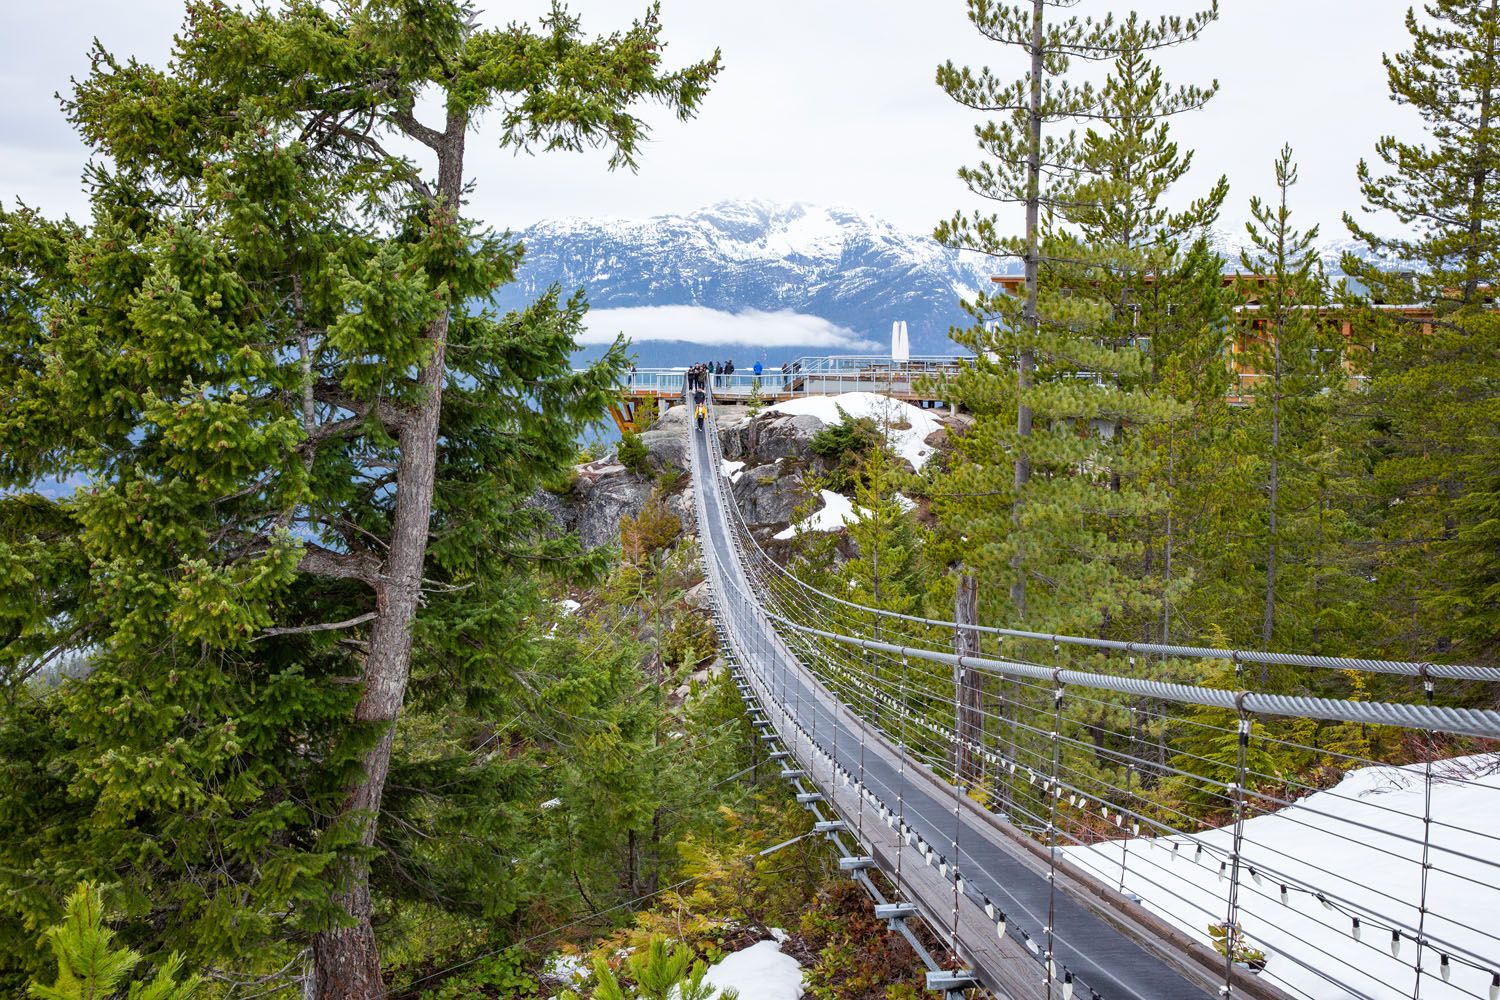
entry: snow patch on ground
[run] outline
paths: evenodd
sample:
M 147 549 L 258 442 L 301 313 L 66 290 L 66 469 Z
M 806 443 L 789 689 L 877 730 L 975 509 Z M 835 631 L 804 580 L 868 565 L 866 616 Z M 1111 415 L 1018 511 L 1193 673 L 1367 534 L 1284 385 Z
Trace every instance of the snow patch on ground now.
M 725 460 L 721 462 L 721 467 L 724 475 L 732 481 L 736 481 L 745 466 L 745 462 Z
M 1274 814 L 1245 822 L 1239 919 L 1249 944 L 1266 952 L 1269 961 L 1263 975 L 1295 995 L 1328 1000 L 1360 996 L 1381 1000 L 1411 997 L 1417 948 L 1412 933 L 1418 927 L 1425 787 L 1422 766 L 1370 767 L 1350 772 L 1336 787 L 1313 794 Z M 1493 973 L 1500 970 L 1496 920 L 1500 912 L 1500 843 L 1495 830 L 1500 810 L 1500 753 L 1447 760 L 1434 765 L 1431 870 L 1426 893 L 1425 935 L 1433 945 L 1423 951 L 1423 1000 L 1489 996 Z M 1139 895 L 1145 906 L 1204 943 L 1209 943 L 1208 925 L 1224 921 L 1230 878 L 1220 876 L 1220 865 L 1232 847 L 1232 829 L 1218 829 L 1197 837 L 1140 838 L 1066 849 L 1070 859 L 1112 885 L 1119 886 L 1122 854 L 1125 860 L 1125 890 Z M 1395 958 L 1391 954 L 1391 929 L 1400 926 L 1408 931 Z M 1446 983 L 1439 974 L 1444 950 L 1453 955 Z M 1459 954 L 1478 961 L 1483 971 L 1457 961 Z M 1360 939 L 1353 936 L 1353 916 L 1361 918 Z M 1318 901 L 1321 892 L 1334 909 Z M 1289 887 L 1283 904 L 1280 887 Z
M 767 940 L 730 955 L 707 972 L 705 981 L 721 990 L 729 987 L 739 991 L 740 1000 L 798 1000 L 802 993 L 802 970 L 797 960 L 781 952 L 779 941 Z
M 911 463 L 914 469 L 919 471 L 934 451 L 925 443 L 926 437 L 944 426 L 932 413 L 903 401 L 870 392 L 851 392 L 832 396 L 811 396 L 791 399 L 767 408 L 776 412 L 813 415 L 830 425 L 838 425 L 840 407 L 853 418 L 868 417 L 888 431 L 890 444 L 895 454 Z
M 580 602 L 572 599 L 565 599 L 559 602 L 564 614 L 571 614 L 577 612 L 582 606 Z
M 544 974 L 553 979 L 568 985 L 575 985 L 584 981 L 593 972 L 590 965 L 582 956 L 559 953 L 553 955 L 545 965 Z
M 820 491 L 824 506 L 807 518 L 788 527 L 773 537 L 778 540 L 788 540 L 803 532 L 820 531 L 825 532 L 839 530 L 859 518 L 860 514 L 849 499 L 838 493 L 824 489 Z

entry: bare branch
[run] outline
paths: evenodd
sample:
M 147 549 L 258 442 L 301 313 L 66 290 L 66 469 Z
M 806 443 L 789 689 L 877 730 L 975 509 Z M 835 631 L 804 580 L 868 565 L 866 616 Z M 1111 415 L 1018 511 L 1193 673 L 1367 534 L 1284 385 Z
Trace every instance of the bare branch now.
M 270 628 L 263 631 L 253 641 L 274 636 L 315 633 L 315 632 L 341 630 L 354 627 L 373 620 L 378 616 L 375 612 L 369 612 L 354 618 L 339 622 L 323 623 L 304 626 Z

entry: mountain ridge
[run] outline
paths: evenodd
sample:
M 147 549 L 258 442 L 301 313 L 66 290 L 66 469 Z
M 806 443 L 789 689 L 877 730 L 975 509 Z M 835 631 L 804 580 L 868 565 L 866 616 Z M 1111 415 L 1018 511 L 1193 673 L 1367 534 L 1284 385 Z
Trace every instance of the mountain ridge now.
M 973 322 L 960 304 L 996 275 L 1018 273 L 1019 265 L 951 251 L 928 236 L 908 233 L 870 213 L 849 207 L 732 199 L 690 212 L 637 219 L 614 217 L 546 219 L 514 234 L 527 248 L 515 282 L 501 290 L 495 304 L 516 309 L 556 283 L 567 292 L 582 288 L 591 306 L 588 356 L 620 331 L 630 337 L 641 365 L 681 364 L 707 356 L 779 363 L 801 354 L 885 353 L 893 321 L 908 322 L 913 354 L 956 354 L 948 329 Z M 1318 248 L 1326 269 L 1337 275 L 1340 252 L 1359 248 L 1347 240 L 1332 240 Z M 1229 271 L 1237 268 L 1240 250 L 1221 232 L 1211 236 Z

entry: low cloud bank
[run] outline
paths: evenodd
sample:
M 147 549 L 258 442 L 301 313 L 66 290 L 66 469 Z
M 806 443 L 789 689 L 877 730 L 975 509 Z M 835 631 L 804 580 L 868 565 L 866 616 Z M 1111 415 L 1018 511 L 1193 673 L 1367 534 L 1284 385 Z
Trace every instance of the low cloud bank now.
M 753 310 L 731 313 L 698 306 L 671 305 L 663 306 L 590 310 L 586 317 L 586 329 L 581 338 L 582 344 L 606 344 L 622 333 L 633 342 L 658 341 L 684 342 L 712 346 L 735 345 L 769 349 L 789 346 L 867 350 L 878 350 L 881 345 L 862 338 L 854 331 L 819 317 L 787 310 L 772 312 Z

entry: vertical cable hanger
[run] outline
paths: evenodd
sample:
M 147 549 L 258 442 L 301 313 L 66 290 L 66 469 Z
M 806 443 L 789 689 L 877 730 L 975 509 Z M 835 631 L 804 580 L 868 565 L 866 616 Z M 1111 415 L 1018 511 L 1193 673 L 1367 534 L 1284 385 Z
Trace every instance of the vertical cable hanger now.
M 1138 742 L 1139 718 L 1138 706 L 1132 705 L 1130 709 L 1131 721 L 1130 738 L 1130 754 L 1126 765 L 1125 784 L 1125 804 L 1130 808 L 1134 809 L 1133 794 L 1133 780 L 1139 752 Z M 1126 891 L 1127 869 L 1130 838 L 1121 836 L 1121 854 L 1119 884 L 1119 890 L 1122 894 Z M 1136 660 L 1134 656 L 1129 656 L 1130 675 L 1134 677 Z
M 1416 940 L 1415 974 L 1412 995 L 1413 1000 L 1420 1000 L 1421 993 L 1425 944 L 1425 924 L 1428 912 L 1427 899 L 1431 868 L 1430 858 L 1432 815 L 1433 759 L 1437 732 L 1431 732 L 1435 745 L 1429 745 L 1425 754 L 1423 832 Z M 1434 701 L 1434 683 L 1424 662 L 1421 666 L 1421 674 L 1426 704 L 1432 705 Z M 1443 955 L 1440 970 L 1443 979 L 1447 980 L 1450 973 L 1448 957 Z
M 1059 663 L 1060 645 L 1054 636 L 1052 641 L 1053 723 L 1049 737 L 1051 744 L 1051 759 L 1049 780 L 1043 793 L 1050 793 L 1050 798 L 1046 831 L 1048 838 L 1048 895 L 1047 924 L 1044 929 L 1046 946 L 1044 955 L 1046 995 L 1051 1000 L 1056 973 L 1055 940 L 1057 857 L 1059 849 L 1058 824 L 1058 810 L 1060 790 L 1059 781 L 1061 746 L 1062 710 L 1064 690 Z
M 907 674 L 909 663 L 903 654 L 899 682 L 899 689 L 901 698 L 902 714 L 898 719 L 898 746 L 899 768 L 897 798 L 897 811 L 895 828 L 898 834 L 896 874 L 898 893 L 902 891 L 902 860 L 907 840 L 907 825 L 905 820 L 904 805 L 907 755 L 905 713 L 908 702 L 907 693 Z
M 858 801 L 857 824 L 858 835 L 861 843 L 869 843 L 864 838 L 863 815 L 867 791 L 866 784 L 865 757 L 868 726 L 867 717 L 870 711 L 860 711 L 859 716 L 859 752 L 858 763 L 859 773 L 857 785 Z M 875 688 L 873 676 L 873 667 L 868 690 L 873 692 Z M 869 665 L 869 656 L 862 657 L 864 664 Z
M 1239 904 L 1238 899 L 1242 861 L 1241 856 L 1246 807 L 1245 785 L 1247 778 L 1247 759 L 1251 728 L 1251 721 L 1244 708 L 1243 667 L 1236 653 L 1232 658 L 1236 680 L 1235 702 L 1238 720 L 1238 730 L 1235 780 L 1230 789 L 1233 801 L 1234 823 L 1231 851 L 1229 861 L 1231 868 L 1224 929 L 1225 977 L 1221 995 L 1227 997 L 1232 995 L 1234 962 L 1242 940 L 1239 924 Z
M 961 798 L 965 794 L 963 769 L 955 767 L 953 786 L 953 814 L 954 824 L 950 855 L 953 880 L 953 902 L 951 915 L 952 927 L 952 948 L 955 959 L 959 957 L 959 923 L 960 905 L 964 884 L 960 864 Z M 964 759 L 973 759 L 974 748 L 963 749 L 960 744 L 965 738 L 965 733 L 956 733 L 959 742 L 955 743 L 955 764 Z M 963 698 L 964 668 L 960 663 L 954 703 L 956 713 Z

